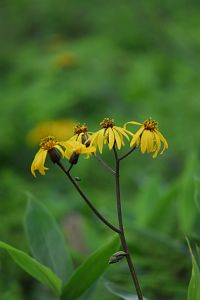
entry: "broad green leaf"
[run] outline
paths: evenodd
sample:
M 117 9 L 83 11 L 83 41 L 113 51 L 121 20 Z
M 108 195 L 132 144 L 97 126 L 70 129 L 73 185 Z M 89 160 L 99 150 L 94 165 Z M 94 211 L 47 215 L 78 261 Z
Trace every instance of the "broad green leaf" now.
M 117 285 L 113 283 L 109 282 L 106 282 L 105 284 L 107 289 L 113 294 L 121 298 L 121 299 L 128 300 L 138 300 L 138 299 L 137 295 L 133 295 L 132 293 L 128 292 L 121 288 Z M 142 299 L 146 300 L 148 299 L 144 298 Z
M 67 278 L 68 279 L 72 273 L 72 262 L 69 254 L 65 244 L 64 238 L 54 218 L 44 205 L 36 200 L 30 195 L 25 216 L 25 229 L 30 248 L 33 256 L 40 262 L 46 266 L 50 268 L 61 278 L 63 282 L 67 282 Z
M 59 296 L 61 292 L 61 281 L 57 276 L 57 275 L 53 273 L 50 269 L 46 267 L 41 264 L 24 252 L 13 247 L 3 242 L 0 242 L 0 248 L 6 250 L 16 263 L 18 265 L 25 271 L 40 282 L 54 291 L 57 296 Z
M 90 255 L 77 269 L 73 274 L 69 281 L 64 288 L 63 293 L 61 299 L 64 300 L 74 300 L 81 296 L 104 272 L 108 266 L 108 261 L 111 255 L 118 250 L 119 244 L 119 236 L 115 235 L 111 240 L 99 249 Z
M 96 289 L 97 283 L 95 282 L 91 287 L 87 289 L 85 293 L 80 296 L 82 297 L 79 297 L 79 300 L 87 300 L 92 299 L 92 295 L 93 296 Z
M 190 281 L 188 289 L 188 296 L 187 300 L 199 300 L 200 298 L 200 270 L 194 255 L 193 256 L 192 250 L 190 246 L 189 242 L 188 240 L 188 244 L 192 260 L 192 272 Z

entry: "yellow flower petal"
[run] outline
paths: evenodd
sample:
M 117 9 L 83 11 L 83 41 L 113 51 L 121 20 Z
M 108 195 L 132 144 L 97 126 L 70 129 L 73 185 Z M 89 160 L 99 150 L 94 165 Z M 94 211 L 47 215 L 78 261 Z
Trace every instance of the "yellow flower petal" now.
M 97 131 L 97 132 L 91 135 L 86 142 L 90 142 L 92 146 L 93 143 L 97 143 L 97 136 L 98 138 L 99 131 Z
M 115 131 L 119 134 L 121 141 L 122 146 L 124 146 L 125 145 L 124 138 L 124 137 L 116 128 L 115 126 Z
M 154 133 L 156 144 L 156 149 L 154 153 L 153 158 L 156 158 L 160 150 L 161 146 L 160 138 L 159 137 L 157 133 L 155 131 Z
M 99 151 L 101 154 L 103 150 L 104 138 L 104 133 L 105 129 L 102 129 L 99 131 L 97 143 L 99 150 Z
M 147 143 L 147 152 L 153 152 L 154 146 L 154 136 L 152 132 L 148 130 L 144 130 L 145 133 L 146 131 Z
M 122 141 L 120 136 L 118 132 L 115 128 L 113 128 L 113 132 L 114 132 L 115 139 L 117 146 L 118 150 L 120 150 L 122 145 Z
M 93 146 L 88 147 L 82 148 L 82 149 L 80 153 L 88 154 L 92 153 L 96 151 L 96 148 Z
M 148 132 L 144 130 L 144 131 L 141 138 L 141 151 L 142 153 L 146 152 L 147 148 L 148 138 Z
M 47 151 L 48 150 L 40 149 L 36 154 L 32 163 L 31 168 L 31 172 L 35 178 L 36 176 L 35 171 L 37 170 L 41 173 L 39 174 L 45 175 L 45 170 L 49 169 L 45 167 L 44 164 L 46 159 Z
M 144 126 L 141 126 L 141 127 L 135 134 L 130 144 L 131 148 L 136 142 L 137 145 L 138 139 L 140 139 L 140 136 L 144 130 Z
M 132 121 L 128 122 L 127 121 L 124 125 L 125 130 L 127 128 L 125 127 L 129 124 L 138 125 L 143 125 L 143 124 L 138 122 Z
M 163 143 L 164 145 L 164 150 L 163 148 L 162 152 L 166 149 L 168 149 L 168 144 L 166 140 L 162 134 L 157 130 L 155 132 L 157 133 L 160 139 Z
M 113 148 L 115 140 L 113 129 L 109 127 L 108 130 L 108 139 L 109 143 L 108 141 L 109 144 L 108 145 L 110 150 Z
M 73 136 L 68 140 L 75 141 L 78 139 L 78 134 L 76 134 Z
M 119 128 L 121 127 L 114 126 L 114 128 L 124 136 L 129 140 L 129 136 L 127 134 L 125 129 L 123 128 Z

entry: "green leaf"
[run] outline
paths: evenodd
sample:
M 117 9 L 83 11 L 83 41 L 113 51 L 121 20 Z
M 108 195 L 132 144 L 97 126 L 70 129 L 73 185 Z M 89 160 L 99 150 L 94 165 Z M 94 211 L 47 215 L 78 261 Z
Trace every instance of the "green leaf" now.
M 117 285 L 113 283 L 109 282 L 107 282 L 105 283 L 107 290 L 108 288 L 108 291 L 124 300 L 138 300 L 138 299 L 137 295 L 134 295 L 129 292 L 128 292 L 121 288 Z M 148 299 L 144 298 L 142 299 L 146 300 Z
M 18 265 L 25 271 L 40 282 L 54 291 L 57 296 L 59 296 L 61 292 L 61 280 L 48 268 L 44 266 L 31 257 L 27 254 L 22 251 L 15 248 L 3 242 L 0 242 L 0 248 L 6 250 L 16 263 Z
M 36 200 L 31 196 L 29 199 L 25 216 L 25 229 L 30 248 L 33 256 L 40 262 L 46 266 L 50 268 L 61 278 L 63 282 L 67 282 L 67 279 L 71 276 L 72 272 L 72 262 L 69 254 L 66 247 L 63 235 L 58 226 L 54 218 L 44 205 Z
M 99 249 L 90 255 L 77 269 L 73 274 L 71 278 L 64 288 L 63 294 L 62 295 L 61 300 L 74 300 L 81 296 L 104 272 L 108 266 L 108 262 L 111 255 L 118 250 L 119 244 L 119 236 L 115 235 L 111 240 Z
M 190 281 L 188 289 L 188 296 L 187 300 L 199 300 L 200 298 L 200 272 L 199 267 L 195 258 L 195 256 L 194 256 L 188 240 L 187 240 L 192 260 L 192 272 Z
M 195 203 L 199 213 L 200 213 L 200 178 L 196 177 L 195 178 Z
M 180 189 L 178 202 L 179 206 L 178 208 L 179 216 L 180 227 L 184 235 L 189 235 L 192 233 L 197 216 L 197 211 L 195 201 L 191 200 L 194 199 L 195 193 L 195 184 L 194 177 L 195 173 L 198 163 L 198 158 L 196 154 L 197 153 L 191 153 L 189 157 L 182 177 L 179 184 L 180 184 Z

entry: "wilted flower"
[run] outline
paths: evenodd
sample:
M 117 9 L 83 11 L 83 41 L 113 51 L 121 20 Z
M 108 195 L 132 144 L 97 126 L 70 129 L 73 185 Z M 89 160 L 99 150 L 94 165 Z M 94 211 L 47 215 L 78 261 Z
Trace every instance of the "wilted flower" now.
M 130 146 L 137 145 L 135 146 L 140 146 L 141 150 L 142 153 L 149 152 L 154 152 L 153 157 L 154 159 L 158 154 L 159 152 L 161 147 L 161 143 L 163 143 L 163 150 L 161 151 L 161 155 L 165 149 L 168 149 L 168 144 L 166 140 L 160 132 L 158 128 L 158 126 L 157 122 L 153 120 L 151 118 L 147 120 L 143 123 L 144 124 L 137 122 L 133 121 L 125 123 L 125 129 L 128 123 L 129 124 L 137 125 L 141 126 L 137 132 L 134 135 L 131 141 Z
M 114 119 L 109 118 L 105 118 L 100 124 L 102 128 L 98 131 L 90 136 L 88 140 L 91 144 L 98 147 L 100 153 L 102 153 L 103 149 L 103 145 L 107 143 L 110 150 L 112 149 L 116 142 L 116 144 L 118 149 L 121 149 L 122 146 L 124 146 L 124 137 L 129 140 L 129 138 L 128 134 L 132 136 L 133 136 L 133 134 L 124 128 L 116 126 L 115 127 L 114 120 Z

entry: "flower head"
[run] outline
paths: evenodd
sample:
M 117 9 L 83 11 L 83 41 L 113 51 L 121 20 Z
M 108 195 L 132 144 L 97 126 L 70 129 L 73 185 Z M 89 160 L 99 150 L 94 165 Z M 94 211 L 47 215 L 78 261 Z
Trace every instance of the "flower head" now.
M 59 68 L 65 68 L 69 67 L 74 66 L 77 64 L 77 57 L 74 53 L 68 52 L 64 52 L 66 53 L 62 53 L 57 56 L 55 60 L 55 65 Z
M 161 154 L 163 153 L 165 149 L 168 149 L 168 143 L 159 130 L 158 125 L 156 121 L 149 118 L 143 124 L 141 123 L 132 121 L 125 124 L 125 129 L 127 124 L 139 125 L 141 126 L 138 130 L 134 135 L 131 141 L 130 146 L 137 145 L 135 146 L 140 146 L 141 150 L 142 153 L 149 152 L 154 152 L 153 157 L 154 159 L 158 154 L 159 152 L 161 147 L 161 143 L 163 143 L 163 151 L 162 149 Z
M 47 154 L 48 153 L 51 155 L 52 159 L 56 160 L 54 159 L 60 160 L 60 158 L 64 156 L 64 152 L 62 147 L 62 142 L 58 142 L 53 136 L 49 136 L 47 137 L 42 139 L 39 145 L 39 150 L 36 154 L 32 163 L 31 168 L 31 172 L 35 178 L 36 176 L 35 171 L 37 170 L 41 173 L 39 174 L 45 175 L 45 171 L 49 168 L 47 168 L 44 166 Z
M 114 119 L 109 118 L 105 118 L 100 124 L 102 128 L 98 131 L 90 136 L 88 140 L 89 142 L 90 140 L 91 145 L 98 146 L 99 152 L 102 153 L 103 149 L 103 145 L 107 143 L 110 150 L 112 149 L 116 142 L 116 144 L 118 149 L 120 150 L 123 145 L 124 147 L 124 137 L 129 140 L 129 135 L 133 136 L 133 134 L 124 128 L 119 127 L 115 125 L 114 120 Z
M 65 152 L 65 156 L 70 162 L 74 164 L 77 163 L 79 155 L 82 154 L 86 154 L 88 159 L 90 155 L 96 151 L 96 148 L 92 146 L 85 147 L 87 146 L 78 141 L 69 140 L 65 142 L 64 141 Z
M 88 133 L 88 128 L 86 124 L 77 123 L 74 128 L 74 135 L 69 139 L 72 141 L 77 141 L 83 144 L 85 144 L 86 143 L 87 148 L 89 145 L 89 143 L 87 143 L 86 142 L 91 134 L 93 133 L 89 132 Z

